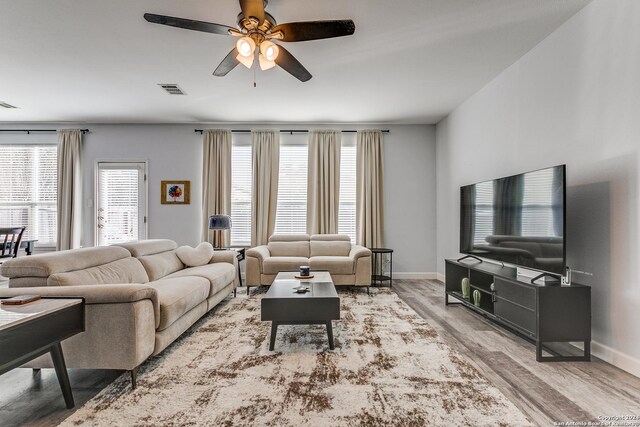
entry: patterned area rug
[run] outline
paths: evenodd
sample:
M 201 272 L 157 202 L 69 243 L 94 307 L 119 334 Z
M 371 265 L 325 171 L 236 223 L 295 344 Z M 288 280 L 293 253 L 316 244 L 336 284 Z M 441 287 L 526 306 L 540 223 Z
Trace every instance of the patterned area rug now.
M 131 391 L 128 374 L 123 375 L 67 419 L 62 425 L 120 426 L 201 425 L 230 426 L 242 425 L 263 426 L 332 426 L 517 425 L 531 425 L 524 414 L 518 409 L 476 369 L 439 337 L 435 330 L 392 292 L 384 289 L 370 295 L 356 291 L 340 291 L 342 320 L 334 323 L 335 351 L 329 351 L 324 326 L 280 326 L 274 353 L 268 350 L 270 323 L 260 321 L 260 294 L 233 299 L 217 311 L 206 316 L 159 356 L 141 366 L 137 390 Z

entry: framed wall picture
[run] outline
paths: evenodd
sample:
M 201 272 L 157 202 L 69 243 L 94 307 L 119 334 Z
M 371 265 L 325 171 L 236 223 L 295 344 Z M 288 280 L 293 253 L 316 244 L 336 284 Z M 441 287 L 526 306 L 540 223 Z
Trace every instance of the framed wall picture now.
M 161 204 L 190 204 L 190 181 L 166 180 L 168 181 L 161 181 Z

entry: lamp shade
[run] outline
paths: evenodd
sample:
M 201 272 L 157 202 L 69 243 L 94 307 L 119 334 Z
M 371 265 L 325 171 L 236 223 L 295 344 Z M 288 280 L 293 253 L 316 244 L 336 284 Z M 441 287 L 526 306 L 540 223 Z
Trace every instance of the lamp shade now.
M 226 230 L 231 229 L 232 222 L 230 216 L 226 215 L 213 215 L 209 217 L 209 230 Z

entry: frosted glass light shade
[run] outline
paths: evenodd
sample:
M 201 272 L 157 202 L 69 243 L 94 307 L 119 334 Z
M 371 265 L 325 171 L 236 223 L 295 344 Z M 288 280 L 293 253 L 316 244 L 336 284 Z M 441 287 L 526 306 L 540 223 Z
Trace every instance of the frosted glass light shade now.
M 239 55 L 244 57 L 248 57 L 253 56 L 254 51 L 256 46 L 254 40 L 246 36 L 239 39 L 236 43 L 236 47 Z
M 273 61 L 269 61 L 261 52 L 259 55 L 259 63 L 261 70 L 265 71 L 272 68 L 277 64 Z
M 246 67 L 250 69 L 252 65 L 254 60 L 254 56 L 253 55 L 249 57 L 245 57 L 239 54 L 236 57 L 237 60 Z
M 279 51 L 279 47 L 271 41 L 265 40 L 260 45 L 260 53 L 264 56 L 266 60 L 273 62 L 278 57 Z

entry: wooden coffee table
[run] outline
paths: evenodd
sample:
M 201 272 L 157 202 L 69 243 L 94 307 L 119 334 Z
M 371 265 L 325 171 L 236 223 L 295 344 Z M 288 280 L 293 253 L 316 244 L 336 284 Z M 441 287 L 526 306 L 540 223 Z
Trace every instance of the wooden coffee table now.
M 332 320 L 340 320 L 340 300 L 329 273 L 325 271 L 316 271 L 310 273 L 315 276 L 311 279 L 294 279 L 298 272 L 280 272 L 273 281 L 268 292 L 261 300 L 261 321 L 272 321 L 269 351 L 274 351 L 278 325 L 304 324 L 308 325 L 321 324 L 326 325 L 329 344 L 329 349 L 334 350 L 334 344 L 332 326 Z M 299 294 L 293 290 L 302 284 L 310 286 L 310 292 Z
M 0 375 L 46 353 L 50 353 L 67 408 L 73 408 L 74 402 L 61 346 L 61 341 L 85 330 L 84 307 L 84 299 L 56 298 L 43 298 L 37 301 L 22 305 L 0 305 Z

